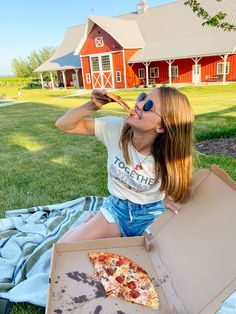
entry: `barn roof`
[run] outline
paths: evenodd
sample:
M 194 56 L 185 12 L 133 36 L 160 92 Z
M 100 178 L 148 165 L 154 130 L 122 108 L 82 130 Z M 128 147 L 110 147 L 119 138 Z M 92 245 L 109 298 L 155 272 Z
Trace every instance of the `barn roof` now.
M 79 41 L 82 37 L 85 31 L 85 25 L 78 25 L 67 29 L 67 30 L 62 43 L 61 44 L 56 50 L 50 59 L 48 60 L 37 68 L 34 72 L 42 72 L 62 70 L 80 68 L 81 66 L 80 58 L 76 55 L 74 55 L 75 50 L 78 44 L 78 39 Z
M 115 18 L 109 17 L 93 16 L 89 16 L 84 37 L 80 42 L 74 54 L 79 54 L 80 50 L 90 33 L 95 23 L 96 24 L 106 31 L 109 34 L 124 48 L 129 49 L 138 48 L 142 48 L 145 46 L 145 42 L 139 27 L 137 21 L 131 19 Z
M 145 39 L 145 47 L 136 52 L 128 62 L 137 62 L 174 59 L 203 56 L 216 55 L 229 53 L 233 53 L 236 46 L 236 31 L 229 32 L 215 27 L 201 25 L 203 20 L 195 15 L 189 6 L 184 5 L 185 0 L 148 9 L 145 14 L 126 14 L 121 18 L 133 19 L 137 21 Z M 228 13 L 226 20 L 230 23 L 236 24 L 236 0 L 224 0 L 220 2 L 209 0 L 199 0 L 210 14 L 213 15 L 220 11 Z
M 38 72 L 51 71 L 64 69 L 77 68 L 81 66 L 78 55 L 80 50 L 91 30 L 94 24 L 98 24 L 126 49 L 139 48 L 139 50 L 130 58 L 129 63 L 133 63 L 160 60 L 176 59 L 233 53 L 236 48 L 236 31 L 229 32 L 215 27 L 201 25 L 203 20 L 195 15 L 189 6 L 184 5 L 185 0 L 181 0 L 176 2 L 150 8 L 143 14 L 137 14 L 137 11 L 115 17 L 109 17 L 89 16 L 87 24 L 79 25 L 69 28 L 66 33 L 62 43 L 51 58 L 45 63 L 34 71 Z M 227 13 L 226 21 L 232 24 L 236 24 L 236 0 L 224 0 L 220 2 L 209 0 L 198 0 L 208 12 L 212 15 L 220 11 Z

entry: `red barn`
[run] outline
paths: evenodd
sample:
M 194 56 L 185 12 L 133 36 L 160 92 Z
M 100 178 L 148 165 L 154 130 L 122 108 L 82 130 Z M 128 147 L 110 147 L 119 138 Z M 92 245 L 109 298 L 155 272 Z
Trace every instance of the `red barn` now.
M 196 16 L 188 6 L 184 5 L 185 0 L 152 8 L 148 8 L 145 0 L 140 0 L 137 11 L 116 17 L 89 16 L 86 24 L 68 29 L 64 40 L 53 56 L 36 70 L 36 72 L 57 71 L 59 81 L 63 81 L 65 86 L 76 85 L 86 89 L 99 88 L 113 89 L 128 88 L 143 85 L 183 83 L 192 83 L 196 84 L 208 82 L 225 82 L 236 81 L 236 31 L 229 32 L 216 27 L 202 26 L 202 19 Z M 227 21 L 234 24 L 236 20 L 236 0 L 225 0 L 221 2 L 217 2 L 210 0 L 202 0 L 203 7 L 212 15 L 220 11 L 227 13 Z

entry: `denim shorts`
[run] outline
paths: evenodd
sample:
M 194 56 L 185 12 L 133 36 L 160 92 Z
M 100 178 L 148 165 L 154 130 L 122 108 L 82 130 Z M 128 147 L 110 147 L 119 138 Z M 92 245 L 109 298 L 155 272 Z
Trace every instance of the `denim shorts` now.
M 134 236 L 138 236 L 142 234 L 159 216 L 162 213 L 166 210 L 163 201 L 160 201 L 148 204 L 142 205 L 131 202 L 127 200 L 123 200 L 119 199 L 111 195 L 106 198 L 100 209 L 101 212 L 109 223 L 116 223 L 120 230 L 122 236 L 127 237 Z

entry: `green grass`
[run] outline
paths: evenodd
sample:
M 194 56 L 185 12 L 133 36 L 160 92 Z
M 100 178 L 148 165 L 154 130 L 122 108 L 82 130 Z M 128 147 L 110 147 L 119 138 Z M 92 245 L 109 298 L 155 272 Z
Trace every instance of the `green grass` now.
M 84 103 L 89 99 L 89 95 L 74 96 L 69 98 L 60 98 L 63 96 L 73 94 L 73 90 L 66 91 L 62 90 L 56 91 L 22 88 L 22 96 L 25 103 L 0 108 L 0 169 L 1 173 L 0 200 L 0 217 L 4 217 L 5 210 L 10 209 L 30 207 L 34 205 L 42 205 L 62 202 L 86 195 L 107 195 L 106 178 L 106 149 L 94 138 L 65 135 L 59 132 L 54 126 L 55 120 L 68 109 Z M 189 98 L 195 114 L 195 132 L 197 141 L 221 137 L 236 137 L 236 84 L 222 86 L 185 87 L 181 89 Z M 236 180 L 236 160 L 226 156 L 208 156 L 200 154 L 197 159 L 195 168 L 204 167 L 208 168 L 213 164 L 217 164 L 227 172 Z M 44 313 L 44 309 L 23 303 L 15 305 L 12 313 L 17 314 L 24 313 Z M 101 111 L 97 112 L 95 116 L 108 115 L 117 115 L 122 116 L 126 113 L 117 104 L 109 104 Z M 141 89 L 125 91 L 116 92 L 125 99 L 132 106 Z M 17 98 L 17 87 L 0 87 L 0 92 L 6 93 L 6 97 Z

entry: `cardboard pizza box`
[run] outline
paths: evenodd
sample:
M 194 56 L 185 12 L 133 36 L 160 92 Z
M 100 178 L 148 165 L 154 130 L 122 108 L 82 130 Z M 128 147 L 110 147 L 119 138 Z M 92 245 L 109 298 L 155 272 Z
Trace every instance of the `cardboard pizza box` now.
M 213 166 L 211 171 L 204 169 L 198 171 L 193 180 L 191 200 L 180 208 L 179 214 L 175 215 L 168 211 L 161 215 L 157 221 L 151 226 L 152 236 L 151 240 L 145 237 L 117 238 L 97 240 L 92 240 L 68 244 L 58 243 L 54 245 L 51 264 L 51 272 L 49 282 L 48 300 L 46 310 L 47 314 L 62 313 L 73 313 L 112 314 L 155 313 L 162 314 L 177 313 L 181 314 L 214 313 L 220 308 L 225 299 L 236 290 L 236 252 L 235 248 L 236 230 L 235 226 L 236 216 L 236 184 L 220 168 Z M 114 297 L 104 297 L 100 286 L 96 282 L 96 277 L 92 277 L 94 272 L 93 267 L 88 258 L 88 253 L 92 251 L 99 252 L 112 252 L 121 254 L 135 261 L 148 272 L 156 287 L 160 301 L 160 310 L 155 310 Z

